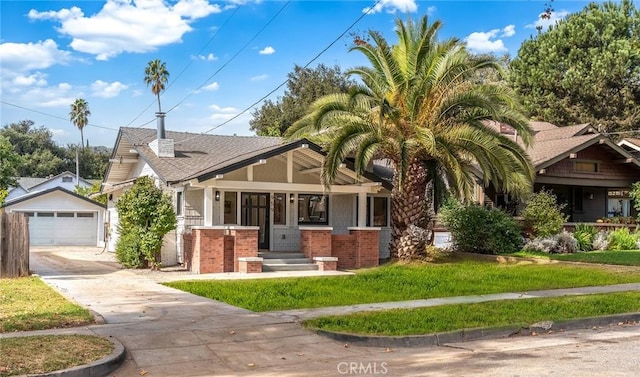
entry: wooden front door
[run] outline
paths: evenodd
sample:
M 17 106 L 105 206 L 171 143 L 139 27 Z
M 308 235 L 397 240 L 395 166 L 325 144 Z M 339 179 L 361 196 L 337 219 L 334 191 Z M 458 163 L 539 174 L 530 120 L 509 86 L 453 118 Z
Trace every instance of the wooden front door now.
M 269 212 L 270 194 L 266 193 L 241 193 L 241 225 L 246 226 L 259 226 L 258 243 L 258 249 L 269 249 L 269 235 L 270 221 Z

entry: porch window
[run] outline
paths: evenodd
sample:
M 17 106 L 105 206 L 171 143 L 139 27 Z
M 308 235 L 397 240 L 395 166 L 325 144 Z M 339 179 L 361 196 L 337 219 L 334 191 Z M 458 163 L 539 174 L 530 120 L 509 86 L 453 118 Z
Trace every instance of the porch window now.
M 589 173 L 598 173 L 600 172 L 599 167 L 599 163 L 594 161 L 574 161 L 574 163 L 573 168 L 574 172 Z
M 273 206 L 274 216 L 274 225 L 286 225 L 286 199 L 287 197 L 285 193 L 274 193 L 274 202 Z
M 607 213 L 608 217 L 630 217 L 630 212 L 631 204 L 628 189 L 610 189 L 607 193 Z
M 371 198 L 373 202 L 373 227 L 384 227 L 388 226 L 387 218 L 388 208 L 388 199 L 383 197 L 375 197 Z
M 329 199 L 327 195 L 303 194 L 298 194 L 298 224 L 321 224 L 328 225 L 328 211 Z
M 224 224 L 237 224 L 237 192 L 224 192 Z

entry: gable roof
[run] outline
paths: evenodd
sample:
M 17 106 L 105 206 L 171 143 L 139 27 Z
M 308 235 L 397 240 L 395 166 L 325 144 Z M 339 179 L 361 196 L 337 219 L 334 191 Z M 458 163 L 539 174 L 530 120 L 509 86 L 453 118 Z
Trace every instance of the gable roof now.
M 16 178 L 18 185 L 27 191 L 31 188 L 42 183 L 47 181 L 50 178 L 45 178 L 25 177 L 20 177 Z
M 59 191 L 98 206 L 102 208 L 106 208 L 106 205 L 71 191 L 65 189 L 61 187 L 55 187 L 40 191 L 35 191 L 21 196 L 9 201 L 6 201 L 0 208 L 1 208 L 17 204 L 21 202 L 25 201 L 44 195 L 48 194 L 52 192 Z

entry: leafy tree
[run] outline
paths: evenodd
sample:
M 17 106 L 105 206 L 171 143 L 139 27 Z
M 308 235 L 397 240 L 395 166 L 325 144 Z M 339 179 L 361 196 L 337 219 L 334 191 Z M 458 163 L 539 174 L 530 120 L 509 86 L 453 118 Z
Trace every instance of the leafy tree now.
M 563 215 L 562 211 L 566 205 L 564 204 L 558 204 L 556 196 L 550 191 L 544 189 L 531 195 L 527 202 L 527 204 L 521 214 L 525 221 L 525 225 L 532 230 L 534 236 L 542 238 L 549 237 L 558 234 L 562 229 L 563 223 L 568 220 L 568 216 Z
M 86 179 L 102 179 L 106 170 L 111 153 L 110 148 L 104 147 L 90 147 L 80 148 L 80 145 L 70 144 L 66 146 L 65 166 L 64 170 L 75 171 L 75 152 L 78 148 L 79 165 L 80 169 L 80 176 Z
M 0 136 L 7 138 L 18 155 L 21 156 L 20 162 L 16 168 L 16 175 L 27 177 L 43 177 L 53 174 L 59 174 L 65 170 L 65 150 L 56 145 L 52 138 L 52 133 L 43 126 L 39 128 L 34 127 L 34 122 L 29 120 L 25 120 L 16 123 L 12 123 L 4 126 L 0 129 Z
M 106 205 L 107 203 L 107 194 L 105 193 L 98 195 L 93 195 L 99 193 L 101 188 L 101 182 L 96 182 L 90 187 L 85 187 L 77 185 L 74 189 L 74 192 L 78 194 L 89 198 Z
M 71 110 L 69 114 L 71 122 L 80 130 L 81 136 L 81 146 L 84 146 L 84 142 L 83 131 L 84 127 L 88 124 L 88 118 L 91 114 L 88 104 L 85 100 L 81 98 L 77 98 L 71 105 Z
M 0 206 L 8 194 L 8 190 L 9 186 L 16 186 L 17 167 L 20 162 L 20 156 L 15 151 L 9 140 L 6 137 L 0 136 Z
M 427 227 L 426 186 L 431 183 L 435 187 L 445 187 L 437 182 L 446 179 L 447 186 L 456 197 L 471 200 L 475 180 L 472 163 L 484 173 L 484 180 L 516 195 L 530 191 L 533 171 L 527 155 L 517 143 L 486 126 L 485 121 L 494 120 L 508 123 L 517 130 L 526 145 L 530 142 L 532 134 L 526 117 L 521 113 L 514 93 L 507 86 L 480 84 L 473 82 L 479 69 L 501 70 L 499 63 L 491 57 L 471 57 L 457 38 L 437 42 L 436 35 L 441 26 L 439 21 L 430 24 L 424 16 L 419 23 L 396 21 L 397 44 L 391 45 L 376 31 L 369 31 L 371 43 L 361 39 L 352 49 L 363 54 L 372 65 L 354 68 L 348 73 L 358 76 L 363 82 L 346 93 L 328 95 L 316 101 L 308 114 L 287 131 L 287 137 L 298 137 L 315 133 L 319 141 L 324 143 L 327 153 L 321 176 L 326 185 L 333 182 L 341 164 L 348 155 L 354 155 L 356 171 L 361 175 L 371 160 L 380 157 L 389 159 L 394 167 L 391 214 L 392 222 L 391 254 L 404 260 L 423 254 L 424 241 L 416 242 L 421 233 L 415 230 Z
M 160 266 L 159 258 L 164 235 L 176 228 L 176 218 L 173 208 L 171 198 L 156 186 L 153 179 L 145 176 L 137 179 L 132 188 L 124 192 L 116 203 L 119 219 L 119 232 L 120 236 L 116 245 L 116 255 L 119 262 L 126 267 L 135 268 L 150 267 L 155 269 Z
M 640 99 L 640 13 L 630 0 L 623 0 L 618 3 L 608 2 L 600 4 L 593 2 L 581 11 L 571 15 L 554 26 L 523 43 L 516 58 L 511 62 L 509 80 L 514 89 L 520 93 L 528 110 L 535 118 L 561 125 L 588 123 L 604 126 L 605 130 L 610 132 L 635 129 L 640 123 L 640 113 L 638 106 Z
M 261 107 L 252 112 L 252 117 L 250 121 L 251 129 L 261 136 L 282 136 L 291 125 L 305 115 L 310 105 L 317 99 L 328 94 L 346 92 L 354 83 L 347 78 L 346 74 L 342 73 L 338 65 L 330 67 L 320 63 L 316 68 L 304 68 L 295 64 L 293 72 L 288 73 L 287 89 L 282 97 L 275 102 L 269 100 L 265 101 Z
M 166 63 L 162 62 L 158 59 L 154 59 L 156 60 L 149 61 L 147 66 L 145 69 L 145 75 L 144 80 L 147 86 L 150 86 L 153 94 L 156 95 L 158 104 L 158 112 L 162 112 L 161 107 L 160 97 L 160 93 L 165 90 L 165 86 L 168 81 L 169 73 L 166 67 Z

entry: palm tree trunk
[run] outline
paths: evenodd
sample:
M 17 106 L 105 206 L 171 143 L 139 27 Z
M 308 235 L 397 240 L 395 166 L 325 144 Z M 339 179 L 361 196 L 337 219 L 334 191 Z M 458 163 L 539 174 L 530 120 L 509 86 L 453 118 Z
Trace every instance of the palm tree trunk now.
M 412 259 L 424 255 L 425 251 L 424 247 L 427 240 L 427 226 L 430 222 L 427 217 L 426 186 L 429 179 L 426 166 L 422 160 L 414 159 L 410 164 L 402 188 L 398 183 L 398 168 L 394 180 L 394 186 L 392 192 L 391 214 L 392 218 L 392 239 L 390 245 L 391 255 L 402 260 Z
M 159 91 L 157 94 L 158 108 L 158 112 L 160 113 L 162 112 L 161 109 L 160 95 Z
M 84 151 L 84 141 L 83 132 L 83 128 L 80 128 L 81 136 L 81 149 L 82 147 Z

